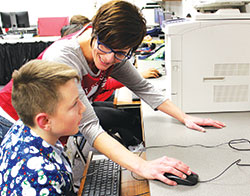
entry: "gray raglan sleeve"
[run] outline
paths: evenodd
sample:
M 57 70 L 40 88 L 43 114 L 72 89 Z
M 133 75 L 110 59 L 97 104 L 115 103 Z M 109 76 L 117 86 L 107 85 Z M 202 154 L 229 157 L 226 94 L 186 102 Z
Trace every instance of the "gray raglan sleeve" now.
M 145 79 L 144 79 L 132 64 L 128 61 L 125 62 L 127 63 L 116 64 L 112 72 L 111 76 L 123 84 L 136 94 L 139 97 L 148 104 L 149 104 L 151 108 L 155 109 L 164 102 L 168 98 L 164 96 L 161 92 Z
M 81 85 L 79 83 L 78 85 L 80 100 L 82 101 L 86 108 L 85 112 L 83 112 L 82 117 L 79 128 L 80 131 L 92 146 L 93 146 L 93 143 L 98 135 L 103 132 L 104 132 L 103 128 L 100 126 L 98 118 L 96 115 L 92 106 L 88 100 L 87 97 L 82 89 Z
M 82 133 L 89 143 L 89 144 L 93 146 L 93 143 L 98 135 L 105 131 L 103 129 L 100 125 L 98 118 L 95 113 L 93 108 L 79 82 L 78 87 L 79 95 L 80 99 L 85 106 L 86 108 L 85 112 L 83 112 L 82 117 L 79 128 L 79 131 Z M 71 56 L 67 53 L 65 56 L 61 50 L 60 53 L 62 55 L 54 55 L 57 51 L 56 49 L 54 53 L 52 50 L 49 54 L 45 55 L 43 59 L 64 63 L 76 69 L 80 76 L 83 74 L 83 69 L 78 65 L 82 65 L 83 61 L 79 60 L 79 56 L 72 52 Z

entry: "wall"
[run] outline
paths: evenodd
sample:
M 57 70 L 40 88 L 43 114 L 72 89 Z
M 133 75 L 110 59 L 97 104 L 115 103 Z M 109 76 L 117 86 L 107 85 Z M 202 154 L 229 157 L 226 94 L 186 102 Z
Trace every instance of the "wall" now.
M 32 25 L 36 25 L 38 17 L 61 17 L 68 16 L 70 17 L 76 14 L 80 14 L 84 15 L 88 17 L 92 17 L 95 13 L 96 9 L 97 0 L 68 0 L 70 1 L 62 0 L 40 0 L 42 1 L 26 0 L 22 1 L 18 0 L 9 0 L 2 4 L 0 10 L 0 11 L 4 12 L 19 11 L 28 11 L 29 13 L 30 24 Z
M 26 0 L 22 1 L 18 0 L 9 0 L 1 5 L 0 11 L 4 11 L 8 12 L 13 11 L 29 11 L 30 25 L 36 25 L 38 17 L 55 17 L 66 16 L 70 17 L 76 14 L 84 15 L 90 18 L 94 15 L 97 9 L 104 3 L 109 0 L 72 0 L 68 1 L 64 0 L 41 0 L 43 1 Z M 191 9 L 192 9 L 191 5 L 195 0 L 184 0 L 180 1 L 158 1 L 169 11 L 175 12 L 175 15 L 182 17 Z M 127 0 L 130 2 L 136 4 L 140 8 L 146 5 L 147 2 L 154 2 L 157 0 Z
M 186 17 L 188 13 L 192 15 L 193 16 L 196 12 L 196 11 L 193 7 L 193 5 L 198 1 L 196 0 L 184 0 L 180 1 L 166 1 L 162 3 L 163 7 L 165 7 L 166 11 L 174 12 L 176 17 Z

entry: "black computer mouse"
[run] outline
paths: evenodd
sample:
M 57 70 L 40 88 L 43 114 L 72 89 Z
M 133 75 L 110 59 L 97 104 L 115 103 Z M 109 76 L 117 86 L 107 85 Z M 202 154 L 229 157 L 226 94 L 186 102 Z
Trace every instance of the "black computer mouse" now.
M 157 77 L 153 76 L 152 76 L 147 79 L 153 79 L 161 77 L 163 75 L 160 73 L 158 73 Z
M 199 177 L 198 176 L 197 174 L 192 172 L 190 175 L 187 175 L 186 179 L 183 179 L 173 174 L 169 173 L 165 173 L 164 176 L 171 180 L 176 182 L 179 185 L 193 186 L 197 184 L 198 182 Z
M 158 77 L 161 77 L 162 75 L 162 73 L 158 73 Z

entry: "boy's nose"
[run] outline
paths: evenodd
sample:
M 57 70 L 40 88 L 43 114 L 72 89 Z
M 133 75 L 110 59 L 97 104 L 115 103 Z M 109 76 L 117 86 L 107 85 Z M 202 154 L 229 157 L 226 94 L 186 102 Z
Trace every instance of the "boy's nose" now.
M 82 103 L 83 102 L 79 100 L 80 104 L 79 102 L 80 106 L 80 111 L 81 115 L 86 109 L 86 106 Z

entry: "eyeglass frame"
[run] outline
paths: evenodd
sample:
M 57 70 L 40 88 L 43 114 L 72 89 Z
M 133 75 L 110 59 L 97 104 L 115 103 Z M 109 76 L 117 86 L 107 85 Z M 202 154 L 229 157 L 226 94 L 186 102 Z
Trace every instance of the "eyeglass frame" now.
M 105 44 L 100 41 L 99 40 L 98 35 L 97 37 L 97 46 L 98 50 L 99 50 L 104 53 L 107 54 L 114 53 L 114 57 L 118 60 L 121 61 L 125 61 L 131 58 L 132 56 L 133 51 L 134 50 L 130 49 L 127 54 L 125 54 L 121 52 L 117 52 L 115 51 L 111 48 Z M 108 51 L 110 52 L 104 51 L 99 47 L 99 45 L 102 45 L 111 51 Z M 122 59 L 116 56 L 116 54 L 120 54 L 124 56 L 124 59 Z

